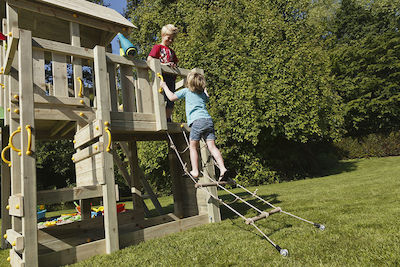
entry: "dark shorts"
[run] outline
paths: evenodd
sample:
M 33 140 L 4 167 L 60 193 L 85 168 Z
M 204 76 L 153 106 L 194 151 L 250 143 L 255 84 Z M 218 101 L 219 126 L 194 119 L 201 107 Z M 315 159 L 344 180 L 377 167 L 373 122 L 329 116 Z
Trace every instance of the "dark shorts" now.
M 190 140 L 199 141 L 202 137 L 206 140 L 216 140 L 214 126 L 213 122 L 211 118 L 202 118 L 196 120 L 191 124 L 190 139 Z
M 171 92 L 175 92 L 176 88 L 175 85 L 176 77 L 177 76 L 164 73 L 163 76 L 164 80 Z M 170 101 L 165 94 L 165 92 L 163 92 L 165 101 L 167 102 L 166 104 L 166 108 L 173 109 L 174 105 L 174 102 Z

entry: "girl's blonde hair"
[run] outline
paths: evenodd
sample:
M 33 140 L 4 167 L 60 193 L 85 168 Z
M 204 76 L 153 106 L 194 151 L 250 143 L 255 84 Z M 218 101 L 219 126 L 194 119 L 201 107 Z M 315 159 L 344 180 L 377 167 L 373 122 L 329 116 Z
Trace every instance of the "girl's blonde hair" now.
M 201 73 L 193 72 L 193 71 L 189 73 L 187 77 L 187 85 L 191 92 L 200 93 L 204 91 L 204 89 L 206 86 L 206 81 L 204 75 L 200 74 Z
M 166 35 L 170 35 L 175 38 L 178 33 L 178 28 L 176 27 L 172 24 L 168 24 L 164 26 L 163 26 L 161 30 L 161 34 L 162 36 Z

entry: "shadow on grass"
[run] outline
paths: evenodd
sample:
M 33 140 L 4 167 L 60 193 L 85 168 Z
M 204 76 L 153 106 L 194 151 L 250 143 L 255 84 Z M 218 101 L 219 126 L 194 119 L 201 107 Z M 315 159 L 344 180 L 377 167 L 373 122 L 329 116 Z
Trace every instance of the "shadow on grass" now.
M 356 165 L 358 161 L 339 161 L 331 168 L 327 168 L 322 170 L 320 174 L 319 172 L 319 176 L 326 176 L 344 173 L 353 171 L 357 169 L 357 165 Z
M 235 201 L 235 197 L 231 195 L 224 195 L 220 197 L 223 201 L 241 214 L 244 215 L 253 210 L 255 214 L 259 214 L 253 208 L 239 200 Z M 245 192 L 240 192 L 235 194 L 247 202 L 260 210 L 265 211 L 272 208 L 267 204 Z M 221 215 L 222 219 L 231 219 L 236 218 L 239 216 L 229 209 L 221 205 Z M 274 205 L 281 202 L 277 199 L 278 194 L 271 194 L 269 195 L 258 195 L 263 199 L 268 202 Z

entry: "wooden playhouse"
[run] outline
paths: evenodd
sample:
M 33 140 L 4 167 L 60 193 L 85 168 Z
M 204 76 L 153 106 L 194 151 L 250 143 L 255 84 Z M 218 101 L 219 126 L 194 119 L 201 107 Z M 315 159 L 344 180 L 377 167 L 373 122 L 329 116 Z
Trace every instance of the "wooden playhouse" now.
M 127 36 L 135 26 L 114 10 L 82 0 L 1 0 L 2 33 L 7 35 L 7 40 L 0 42 L 0 105 L 4 110 L 4 124 L 1 135 L 2 152 L 1 189 L 2 248 L 11 247 L 9 260 L 12 266 L 54 266 L 70 264 L 98 254 L 109 253 L 132 244 L 206 223 L 220 221 L 219 204 L 202 191 L 196 188 L 191 180 L 184 176 L 182 167 L 172 149 L 168 155 L 173 183 L 174 212 L 166 215 L 139 167 L 137 155 L 137 141 L 167 140 L 167 132 L 171 135 L 178 150 L 185 150 L 186 144 L 180 124 L 166 122 L 164 97 L 158 92 L 160 81 L 156 73 L 174 73 L 183 78 L 177 84 L 177 88 L 181 87 L 189 70 L 180 68 L 175 70 L 161 65 L 158 60 L 146 61 L 135 60 L 110 53 L 110 43 L 119 31 Z M 35 140 L 74 139 L 75 154 L 72 159 L 76 170 L 76 187 L 42 191 L 37 191 Z M 82 221 L 41 229 L 37 229 L 37 205 L 63 202 L 80 201 Z M 117 166 L 131 188 L 133 210 L 117 214 L 116 203 L 118 196 L 114 176 L 114 166 Z M 101 197 L 104 207 L 104 216 L 90 219 L 90 200 Z M 144 192 L 150 197 L 160 216 L 150 218 L 142 197 Z M 92 89 L 85 86 L 84 71 L 92 73 Z M 128 167 L 116 152 L 118 146 L 128 160 Z M 202 160 L 210 160 L 207 149 L 201 149 Z M 216 187 L 206 187 L 212 194 L 216 195 Z M 208 173 L 214 174 L 214 167 L 208 167 Z M 184 152 L 183 157 L 188 162 L 188 154 Z

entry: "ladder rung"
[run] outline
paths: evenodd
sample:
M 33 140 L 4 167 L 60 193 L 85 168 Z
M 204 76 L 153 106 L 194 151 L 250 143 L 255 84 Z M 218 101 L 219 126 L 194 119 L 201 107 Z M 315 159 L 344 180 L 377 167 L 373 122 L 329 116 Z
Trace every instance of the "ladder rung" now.
M 266 218 L 270 215 L 274 214 L 275 213 L 281 212 L 281 208 L 279 207 L 276 208 L 268 212 L 263 212 L 260 214 L 254 217 L 246 219 L 245 223 L 249 225 L 250 224 L 261 219 Z
M 220 181 L 218 182 L 202 183 L 197 183 L 195 184 L 195 188 L 206 187 L 213 186 L 222 185 L 220 186 L 230 184 L 229 182 L 225 181 Z

